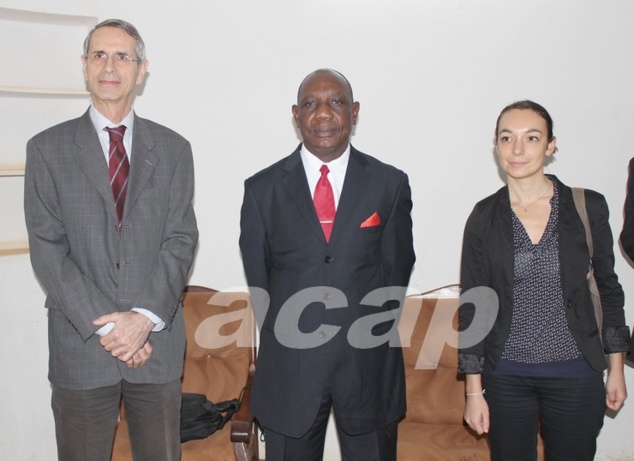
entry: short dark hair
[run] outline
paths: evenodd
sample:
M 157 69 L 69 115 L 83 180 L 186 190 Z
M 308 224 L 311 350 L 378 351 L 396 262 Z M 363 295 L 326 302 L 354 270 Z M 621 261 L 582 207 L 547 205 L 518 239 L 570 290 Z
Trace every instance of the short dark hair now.
M 495 137 L 497 140 L 500 119 L 508 111 L 516 109 L 521 110 L 529 110 L 537 114 L 545 120 L 548 132 L 548 139 L 549 143 L 554 137 L 553 130 L 553 121 L 547 110 L 541 105 L 530 100 L 523 100 L 512 103 L 504 108 L 499 115 L 496 122 Z

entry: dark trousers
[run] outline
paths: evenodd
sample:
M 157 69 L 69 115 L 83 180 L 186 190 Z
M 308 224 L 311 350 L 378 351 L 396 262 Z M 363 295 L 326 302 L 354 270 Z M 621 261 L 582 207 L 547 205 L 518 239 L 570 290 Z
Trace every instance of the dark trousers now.
M 123 381 L 115 385 L 91 390 L 70 390 L 52 386 L 52 405 L 55 422 L 59 461 L 110 461 L 115 428 L 119 418 L 119 407 L 121 399 L 123 399 L 134 461 L 179 461 L 181 452 L 180 430 L 181 380 L 177 380 L 166 384 L 134 384 Z
M 490 409 L 490 426 L 489 437 L 492 461 L 532 461 L 537 459 L 537 436 L 540 423 L 544 444 L 546 461 L 558 461 L 562 460 L 577 461 L 593 460 L 596 449 L 596 439 L 603 424 L 604 413 L 606 409 L 604 384 L 601 374 L 594 377 L 577 379 L 524 377 L 504 375 L 483 374 L 483 384 L 486 390 L 485 396 Z
M 304 436 L 300 438 L 289 437 L 268 429 L 264 429 L 267 461 L 321 461 L 323 457 L 325 439 L 327 426 L 332 404 L 330 390 L 327 386 L 322 397 L 322 401 L 314 424 Z M 346 433 L 337 425 L 337 432 L 343 461 L 396 461 L 397 435 L 398 426 L 396 421 L 387 426 L 372 432 L 359 435 L 350 435 Z

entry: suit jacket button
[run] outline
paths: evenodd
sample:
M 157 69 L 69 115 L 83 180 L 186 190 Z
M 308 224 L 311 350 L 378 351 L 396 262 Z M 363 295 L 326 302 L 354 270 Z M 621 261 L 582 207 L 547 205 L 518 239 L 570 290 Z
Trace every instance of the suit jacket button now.
M 324 260 L 325 263 L 329 264 L 334 261 L 334 257 L 330 256 L 326 256 Z
M 116 263 L 116 268 L 118 271 L 120 267 L 119 263 Z

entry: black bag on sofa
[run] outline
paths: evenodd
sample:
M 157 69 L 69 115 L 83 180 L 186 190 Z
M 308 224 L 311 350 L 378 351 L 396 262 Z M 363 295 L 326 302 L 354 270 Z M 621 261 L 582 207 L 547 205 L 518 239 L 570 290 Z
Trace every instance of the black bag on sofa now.
M 209 436 L 218 430 L 222 429 L 226 423 L 240 406 L 240 400 L 236 399 L 220 402 L 215 404 L 208 400 L 205 395 L 192 393 L 182 393 L 181 417 L 180 432 L 181 443 L 195 439 L 203 439 Z

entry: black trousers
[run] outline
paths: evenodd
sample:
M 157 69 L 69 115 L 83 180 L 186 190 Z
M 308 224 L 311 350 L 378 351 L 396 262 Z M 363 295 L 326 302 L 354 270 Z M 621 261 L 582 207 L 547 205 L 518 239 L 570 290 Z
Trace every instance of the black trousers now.
M 315 422 L 306 435 L 300 438 L 289 437 L 265 428 L 264 432 L 267 461 L 321 461 L 323 457 L 325 439 L 327 426 L 332 405 L 332 400 L 329 387 L 326 386 Z M 342 461 L 396 461 L 398 421 L 396 421 L 375 431 L 358 435 L 350 435 L 345 432 L 337 425 L 338 438 L 341 451 Z
M 490 426 L 489 437 L 492 461 L 532 461 L 537 459 L 537 435 L 541 421 L 541 430 L 544 441 L 546 461 L 592 461 L 596 450 L 596 439 L 602 426 L 606 407 L 604 385 L 602 375 L 589 378 L 544 378 L 489 374 L 483 374 L 483 385 L 487 391 L 485 395 L 490 411 Z
M 59 461 L 110 461 L 115 428 L 119 417 L 119 403 L 123 399 L 134 461 L 179 461 L 181 452 L 180 427 L 181 385 L 180 379 L 166 384 L 134 384 L 123 381 L 115 385 L 91 390 L 70 390 L 53 386 L 52 405 L 55 422 Z

